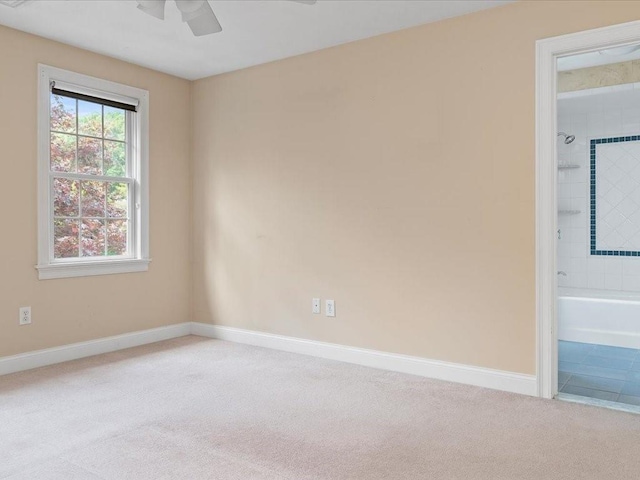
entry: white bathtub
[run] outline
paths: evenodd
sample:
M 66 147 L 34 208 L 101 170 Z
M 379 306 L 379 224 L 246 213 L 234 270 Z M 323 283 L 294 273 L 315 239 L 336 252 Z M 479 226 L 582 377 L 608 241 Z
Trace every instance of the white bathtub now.
M 558 335 L 560 340 L 633 348 L 640 349 L 640 294 L 630 294 L 593 290 L 584 290 L 569 288 L 559 288 L 558 307 Z

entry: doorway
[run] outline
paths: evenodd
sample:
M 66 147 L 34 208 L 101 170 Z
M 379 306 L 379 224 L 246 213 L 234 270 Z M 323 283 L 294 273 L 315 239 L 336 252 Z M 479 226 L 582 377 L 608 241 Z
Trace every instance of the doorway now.
M 561 397 L 581 397 L 640 406 L 640 247 L 640 67 L 640 44 L 636 44 L 557 58 L 557 97 L 558 227 L 557 246 L 558 278 L 558 390 Z
M 635 95 L 638 99 L 637 123 L 622 122 L 623 110 L 634 102 L 634 85 L 620 83 L 613 85 L 593 84 L 593 67 L 618 63 L 626 56 L 629 62 L 640 58 L 640 21 L 537 41 L 536 216 L 536 236 L 538 360 L 537 371 L 538 395 L 545 398 L 586 399 L 592 402 L 623 402 L 627 405 L 640 404 L 640 331 L 630 319 L 634 317 L 633 302 L 640 308 L 640 234 L 636 250 L 634 237 L 640 232 L 640 212 L 637 216 L 639 228 L 630 220 L 633 176 L 630 172 L 623 172 L 617 160 L 634 170 L 637 165 L 640 182 L 640 77 Z M 639 281 L 635 285 L 632 271 L 637 268 Z M 639 149 L 635 166 L 632 161 L 636 145 Z M 626 150 L 632 151 L 626 158 L 621 158 Z M 626 198 L 625 206 L 618 206 Z

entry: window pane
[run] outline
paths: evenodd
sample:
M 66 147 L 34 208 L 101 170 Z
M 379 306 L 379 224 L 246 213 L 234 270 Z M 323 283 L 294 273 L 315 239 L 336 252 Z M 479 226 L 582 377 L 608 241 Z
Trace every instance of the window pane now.
M 125 111 L 123 110 L 106 106 L 104 108 L 104 137 L 111 139 L 125 141 Z
M 105 225 L 103 220 L 89 219 L 83 219 L 81 228 L 82 256 L 105 256 Z
M 105 182 L 93 181 L 82 181 L 81 184 L 82 192 L 81 196 L 82 208 L 82 217 L 105 217 Z
M 109 183 L 107 189 L 107 217 L 123 218 L 127 218 L 128 206 L 128 183 Z
M 126 176 L 126 154 L 125 143 L 105 140 L 104 143 L 104 175 L 115 176 Z
M 78 170 L 80 173 L 100 175 L 102 174 L 102 140 L 83 137 L 78 137 Z
M 51 145 L 50 149 L 51 157 L 51 171 L 76 172 L 76 136 L 72 135 L 52 133 L 51 136 Z
M 54 221 L 54 258 L 62 258 L 79 257 L 79 220 L 58 219 Z
M 51 130 L 60 132 L 75 133 L 76 131 L 76 100 L 71 98 L 51 94 L 50 120 Z
M 78 133 L 82 135 L 86 135 L 98 137 L 102 137 L 102 105 L 90 102 L 79 100 L 78 103 Z
M 74 180 L 59 178 L 53 180 L 54 200 L 54 216 L 60 217 L 77 217 L 79 214 L 79 202 L 78 181 Z
M 125 255 L 127 252 L 127 232 L 128 222 L 125 220 L 107 220 L 107 255 Z

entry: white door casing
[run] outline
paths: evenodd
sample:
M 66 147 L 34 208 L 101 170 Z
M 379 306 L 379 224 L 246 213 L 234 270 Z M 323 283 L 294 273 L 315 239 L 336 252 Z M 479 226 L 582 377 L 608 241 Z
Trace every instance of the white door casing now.
M 538 397 L 553 398 L 557 395 L 558 357 L 557 280 L 557 170 L 557 58 L 577 54 L 632 44 L 640 43 L 640 20 L 622 24 L 540 40 L 536 42 L 536 260 L 536 304 L 537 358 L 536 372 Z

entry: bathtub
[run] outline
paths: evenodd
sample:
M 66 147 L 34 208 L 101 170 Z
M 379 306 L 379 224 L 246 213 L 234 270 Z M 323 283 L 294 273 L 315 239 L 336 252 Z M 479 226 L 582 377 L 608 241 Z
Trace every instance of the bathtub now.
M 617 292 L 593 290 L 585 290 L 561 287 L 558 291 L 558 338 L 562 340 L 640 349 L 640 293 L 628 294 Z

